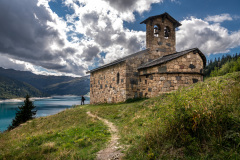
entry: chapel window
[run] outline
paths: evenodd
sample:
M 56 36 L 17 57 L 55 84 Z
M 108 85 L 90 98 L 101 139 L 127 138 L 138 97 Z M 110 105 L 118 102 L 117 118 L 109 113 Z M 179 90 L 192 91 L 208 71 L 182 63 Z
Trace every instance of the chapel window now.
M 120 74 L 118 72 L 117 74 L 117 84 L 119 84 L 120 78 Z

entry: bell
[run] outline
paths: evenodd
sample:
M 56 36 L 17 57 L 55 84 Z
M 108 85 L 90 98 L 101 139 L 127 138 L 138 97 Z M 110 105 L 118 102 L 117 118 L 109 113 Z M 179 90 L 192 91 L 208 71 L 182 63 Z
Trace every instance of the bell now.
M 164 31 L 164 37 L 169 37 L 169 30 L 166 28 Z
M 154 34 L 159 34 L 159 30 L 156 26 L 154 29 Z

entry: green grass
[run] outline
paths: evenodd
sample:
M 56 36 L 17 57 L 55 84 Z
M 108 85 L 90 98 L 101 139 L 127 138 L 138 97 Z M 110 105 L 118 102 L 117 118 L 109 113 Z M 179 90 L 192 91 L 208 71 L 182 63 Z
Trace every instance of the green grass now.
M 122 103 L 111 105 L 107 104 L 97 105 L 91 105 L 86 107 L 94 113 L 111 121 L 118 126 L 121 137 L 121 143 L 129 147 L 126 153 L 125 159 L 133 160 L 134 159 L 191 159 L 240 159 L 240 98 L 240 71 L 220 77 L 210 78 L 203 83 L 198 83 L 189 87 L 181 89 L 176 92 L 162 95 L 158 97 L 132 103 Z
M 68 109 L 58 114 L 52 116 L 39 118 L 33 120 L 9 132 L 5 132 L 0 135 L 0 159 L 5 159 L 7 160 L 12 159 L 52 159 L 94 159 L 96 152 L 103 148 L 108 140 L 110 136 L 108 129 L 101 121 L 91 118 L 87 116 L 85 111 L 78 107 L 76 108 Z
M 110 135 L 105 126 L 97 120 L 87 117 L 86 112 L 90 111 L 95 114 L 112 122 L 118 127 L 120 139 L 120 143 L 125 149 L 125 155 L 124 159 L 134 160 L 169 159 L 240 159 L 240 76 L 240 72 L 236 72 L 219 77 L 208 78 L 205 82 L 201 82 L 168 94 L 164 94 L 154 98 L 148 99 L 129 100 L 127 103 L 92 105 L 87 105 L 67 110 L 56 115 L 44 118 L 39 118 L 21 127 L 9 132 L 0 135 L 0 159 L 30 159 L 30 157 L 34 159 L 94 159 L 95 153 L 105 146 Z

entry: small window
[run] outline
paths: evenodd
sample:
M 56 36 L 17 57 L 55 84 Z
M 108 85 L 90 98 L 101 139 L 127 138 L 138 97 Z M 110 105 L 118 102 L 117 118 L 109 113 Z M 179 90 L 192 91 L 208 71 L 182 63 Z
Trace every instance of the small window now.
M 164 29 L 164 36 L 167 40 L 169 36 L 170 38 L 170 29 L 167 25 Z
M 154 37 L 159 37 L 160 28 L 159 25 L 154 25 Z
M 118 72 L 117 74 L 117 84 L 119 84 L 120 78 L 120 74 Z

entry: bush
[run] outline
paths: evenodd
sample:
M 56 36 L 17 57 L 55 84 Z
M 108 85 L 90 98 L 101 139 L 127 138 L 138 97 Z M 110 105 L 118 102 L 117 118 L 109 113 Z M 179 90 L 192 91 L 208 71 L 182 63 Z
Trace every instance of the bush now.
M 137 97 L 139 98 L 130 98 L 125 101 L 125 103 L 131 103 L 141 101 L 148 99 L 147 97 L 143 98 L 141 97 Z

